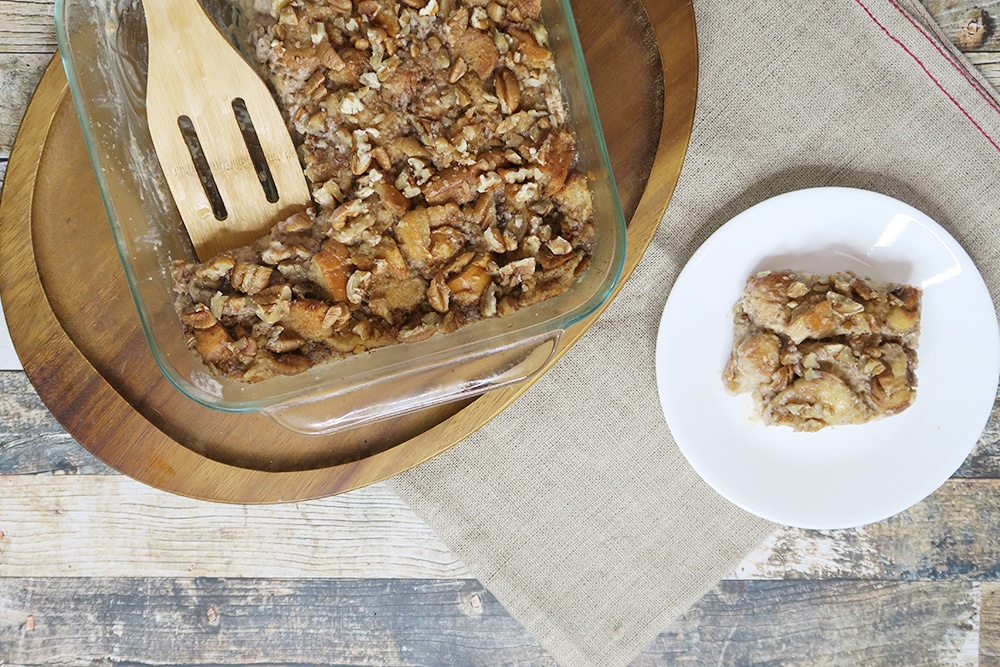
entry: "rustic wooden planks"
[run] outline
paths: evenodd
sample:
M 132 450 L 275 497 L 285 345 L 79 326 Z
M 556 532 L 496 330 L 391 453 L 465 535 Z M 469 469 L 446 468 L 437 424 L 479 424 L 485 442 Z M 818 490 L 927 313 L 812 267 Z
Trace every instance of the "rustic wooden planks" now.
M 0 53 L 36 54 L 51 55 L 56 47 L 56 42 L 53 24 L 54 4 L 53 0 L 0 0 Z
M 979 664 L 979 588 L 967 583 L 811 581 L 749 582 L 728 581 L 719 585 L 654 641 L 632 665 L 639 667 L 658 665 L 820 665 L 827 667 L 846 667 L 882 665 L 973 667 Z
M 36 54 L 26 53 L 17 53 L 13 54 L 0 52 L 0 89 L 4 94 L 0 96 L 0 155 L 5 159 L 9 157 L 16 133 L 24 113 L 26 103 L 41 77 L 43 70 L 51 59 L 51 53 Z M 4 44 L 1 37 L 0 44 Z
M 921 4 L 933 15 L 937 24 L 948 38 L 961 50 L 967 52 L 987 52 L 1000 50 L 1000 38 L 998 20 L 1000 16 L 1000 0 L 984 0 L 980 2 L 972 2 L 968 0 L 921 0 Z
M 0 477 L 0 577 L 124 576 L 355 577 L 467 577 L 471 574 L 422 521 L 386 489 L 377 485 L 329 499 L 281 505 L 213 505 L 164 493 L 118 475 L 57 474 L 6 474 Z M 885 521 L 853 530 L 817 531 L 782 528 L 745 559 L 732 575 L 734 579 L 773 580 L 777 579 L 939 581 L 1000 581 L 1000 527 L 995 508 L 1000 502 L 996 480 L 953 480 L 917 507 Z M 205 549 L 206 543 L 225 547 Z
M 59 580 L 29 579 L 0 579 L 0 658 L 8 665 L 72 664 L 79 665 L 114 663 L 196 665 L 214 664 L 333 665 L 495 665 L 500 655 L 505 664 L 556 666 L 554 661 L 522 627 L 508 615 L 492 595 L 473 580 L 381 580 L 375 583 L 349 579 L 306 579 L 275 582 L 250 579 L 176 578 L 107 579 L 89 578 Z
M 7 475 L 0 477 L 0 531 L 0 577 L 149 577 L 265 577 L 392 578 L 453 578 L 470 576 L 464 565 L 392 492 L 378 485 L 324 500 L 278 505 L 223 505 L 194 500 L 156 490 L 120 475 Z
M 980 635 L 979 639 L 980 651 L 980 664 L 984 667 L 993 667 L 1000 664 L 1000 585 L 991 583 L 987 584 L 980 584 Z
M 90 664 L 109 661 L 139 664 L 171 664 L 484 665 L 507 664 L 553 667 L 555 663 L 477 582 L 466 580 L 385 580 L 377 581 L 307 579 L 284 581 L 204 578 L 0 579 L 0 646 L 7 646 L 7 664 Z M 660 665 L 909 665 L 976 666 L 979 652 L 979 585 L 965 583 L 772 581 L 768 582 L 723 582 L 662 634 L 633 664 L 637 667 Z
M 80 446 L 55 420 L 41 401 L 23 372 L 0 371 L 0 475 L 52 473 L 76 473 L 109 474 L 113 471 Z
M 407 507 L 378 487 L 324 501 L 287 506 L 213 508 L 151 490 L 113 473 L 73 441 L 43 407 L 23 373 L 2 372 L 0 382 L 0 661 L 8 665 L 124 662 L 146 664 L 288 664 L 555 665 L 552 660 Z M 1000 466 L 1000 434 L 987 431 L 975 452 L 947 485 L 908 513 L 852 532 L 781 529 L 646 649 L 635 665 L 1000 665 Z M 4 164 L 26 100 L 53 49 L 50 2 L 0 1 L 0 167 Z M 973 18 L 992 28 L 981 44 L 964 47 L 988 79 L 1000 86 L 1000 1 L 924 0 L 955 41 Z M 226 554 L 203 548 L 208 543 L 226 545 Z
M 909 510 L 883 521 L 856 529 L 832 531 L 810 531 L 782 527 L 739 565 L 735 577 L 748 579 L 805 578 L 826 579 L 953 580 L 1000 581 L 1000 518 L 996 509 L 1000 506 L 1000 483 L 995 479 L 953 479 L 928 498 Z

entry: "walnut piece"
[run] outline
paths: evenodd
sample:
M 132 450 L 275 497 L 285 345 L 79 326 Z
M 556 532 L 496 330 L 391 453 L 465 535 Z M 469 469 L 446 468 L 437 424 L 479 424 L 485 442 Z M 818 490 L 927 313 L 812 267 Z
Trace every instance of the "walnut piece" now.
M 734 394 L 751 393 L 757 411 L 766 424 L 789 426 L 798 431 L 815 431 L 828 426 L 863 423 L 907 409 L 916 399 L 917 348 L 920 326 L 921 290 L 911 286 L 867 280 L 847 271 L 825 276 L 785 270 L 763 272 L 749 279 L 740 301 L 735 306 L 735 341 L 723 378 L 727 390 Z

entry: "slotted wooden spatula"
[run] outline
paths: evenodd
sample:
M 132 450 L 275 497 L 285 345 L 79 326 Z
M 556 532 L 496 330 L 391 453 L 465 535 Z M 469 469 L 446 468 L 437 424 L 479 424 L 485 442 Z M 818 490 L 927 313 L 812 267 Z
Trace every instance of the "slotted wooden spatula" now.
M 244 245 L 265 234 L 273 224 L 309 205 L 311 196 L 290 135 L 268 87 L 225 37 L 196 0 L 143 0 L 148 36 L 147 117 L 153 144 L 173 197 L 200 259 L 206 260 L 222 251 Z

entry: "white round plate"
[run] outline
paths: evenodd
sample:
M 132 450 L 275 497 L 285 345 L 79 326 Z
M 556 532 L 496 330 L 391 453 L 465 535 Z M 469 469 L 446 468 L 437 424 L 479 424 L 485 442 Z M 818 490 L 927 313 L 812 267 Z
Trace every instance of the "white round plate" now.
M 963 462 L 977 442 L 993 406 L 1000 372 L 1000 338 L 994 306 L 984 281 L 966 252 L 943 228 L 921 212 L 897 200 L 867 191 L 842 188 L 817 188 L 793 192 L 762 202 L 732 219 L 709 238 L 684 267 L 669 295 L 659 329 L 656 357 L 657 384 L 665 418 L 683 454 L 698 473 L 723 496 L 752 513 L 781 524 L 816 529 L 854 527 L 884 519 L 912 506 L 937 489 Z M 765 269 L 789 269 L 817 273 L 851 270 L 863 277 L 912 284 L 924 289 L 917 369 L 918 391 L 914 404 L 903 413 L 864 425 L 829 427 L 815 433 L 798 433 L 787 427 L 765 426 L 753 415 L 750 396 L 728 394 L 721 379 L 733 342 L 733 309 L 749 277 Z

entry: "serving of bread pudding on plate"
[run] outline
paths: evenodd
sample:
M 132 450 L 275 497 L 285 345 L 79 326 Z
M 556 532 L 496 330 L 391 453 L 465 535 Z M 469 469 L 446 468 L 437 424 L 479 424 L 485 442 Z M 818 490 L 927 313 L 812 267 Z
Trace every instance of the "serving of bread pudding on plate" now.
M 865 423 L 906 410 L 916 399 L 917 348 L 920 329 L 921 290 L 912 286 L 863 278 L 850 271 L 822 275 L 788 270 L 764 271 L 749 278 L 739 302 L 735 305 L 734 345 L 722 379 L 731 394 L 751 394 L 756 413 L 765 424 L 788 426 L 798 431 L 816 431 L 829 426 Z

